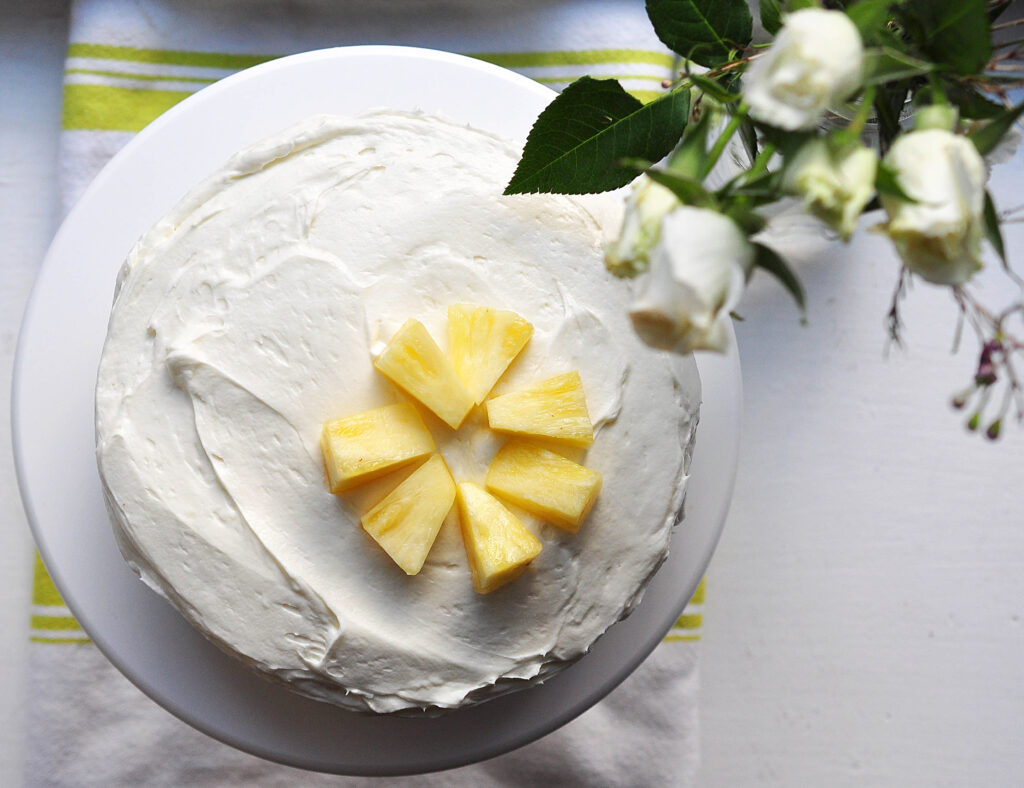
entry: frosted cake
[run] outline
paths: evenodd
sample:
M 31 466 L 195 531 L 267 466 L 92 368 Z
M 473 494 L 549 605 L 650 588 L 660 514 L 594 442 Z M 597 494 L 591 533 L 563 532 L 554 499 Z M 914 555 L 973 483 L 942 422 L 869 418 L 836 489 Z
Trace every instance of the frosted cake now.
M 694 361 L 649 350 L 634 336 L 627 314 L 630 289 L 603 269 L 602 243 L 617 219 L 613 199 L 500 195 L 518 160 L 518 147 L 484 132 L 427 115 L 381 111 L 356 118 L 313 117 L 241 152 L 192 191 L 139 241 L 120 271 L 95 393 L 97 457 L 106 500 L 120 550 L 133 570 L 213 642 L 257 671 L 305 695 L 357 710 L 383 712 L 454 709 L 541 681 L 585 653 L 599 636 L 631 610 L 667 554 L 671 532 L 680 520 L 701 394 Z M 455 505 L 448 514 L 418 574 L 408 576 L 359 525 L 362 518 L 410 469 L 376 479 L 338 496 L 330 491 L 320 444 L 322 426 L 333 419 L 397 403 L 413 403 L 455 481 L 484 485 L 488 467 L 509 436 L 489 427 L 484 407 L 474 407 L 455 430 L 374 368 L 374 361 L 407 319 L 416 318 L 447 353 L 449 308 L 456 303 L 514 311 L 532 325 L 532 337 L 489 394 L 500 396 L 567 372 L 578 372 L 593 428 L 593 445 L 562 453 L 602 475 L 601 495 L 575 534 L 506 502 L 543 548 L 517 579 L 485 595 L 474 589 Z

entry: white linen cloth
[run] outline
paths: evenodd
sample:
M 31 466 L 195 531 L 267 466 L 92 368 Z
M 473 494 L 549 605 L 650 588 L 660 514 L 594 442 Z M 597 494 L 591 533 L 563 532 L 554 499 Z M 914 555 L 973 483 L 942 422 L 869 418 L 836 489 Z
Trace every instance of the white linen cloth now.
M 60 158 L 62 213 L 66 213 L 98 171 L 142 126 L 176 101 L 223 76 L 270 57 L 329 46 L 379 43 L 421 46 L 480 56 L 524 73 L 558 89 L 581 75 L 616 76 L 640 98 L 649 98 L 672 71 L 672 59 L 654 36 L 641 3 L 627 0 L 391 0 L 382 2 L 233 0 L 75 0 L 72 9 Z M 25 782 L 27 786 L 292 785 L 373 785 L 382 780 L 313 774 L 261 760 L 213 740 L 175 718 L 137 690 L 96 649 L 72 617 L 37 560 L 32 617 L 31 676 Z M 675 628 L 628 680 L 597 706 L 544 739 L 490 761 L 438 774 L 386 780 L 387 784 L 415 786 L 686 786 L 694 783 L 698 765 L 698 660 L 701 590 Z

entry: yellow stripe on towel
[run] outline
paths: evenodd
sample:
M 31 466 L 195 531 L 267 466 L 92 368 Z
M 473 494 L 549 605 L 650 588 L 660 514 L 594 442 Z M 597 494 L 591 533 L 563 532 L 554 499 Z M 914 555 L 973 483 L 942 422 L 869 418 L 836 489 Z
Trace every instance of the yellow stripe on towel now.
M 706 578 L 702 578 L 688 604 L 691 605 L 701 605 L 705 603 L 706 582 Z
M 133 80 L 146 82 L 165 81 L 191 82 L 205 84 L 211 84 L 217 81 L 217 78 L 205 77 L 182 76 L 178 75 L 170 76 L 159 74 L 151 74 L 113 71 L 109 70 L 77 68 L 70 68 L 65 71 L 66 74 L 73 74 Z
M 49 574 L 38 552 L 35 553 L 32 600 L 33 610 L 30 625 L 30 641 L 34 643 L 59 644 L 81 644 L 90 642 L 77 620 L 72 616 Z
M 702 614 L 687 614 L 685 613 L 679 617 L 674 625 L 673 629 L 683 629 L 694 630 L 699 629 L 702 625 Z
M 698 642 L 701 637 L 700 631 L 703 623 L 703 616 L 700 610 L 705 600 L 705 580 L 703 577 L 687 605 L 682 615 L 678 618 L 670 631 L 664 638 L 664 642 Z
M 544 66 L 571 65 L 595 65 L 615 63 L 650 64 L 673 68 L 675 61 L 674 56 L 664 52 L 641 50 L 615 49 L 597 50 L 536 52 L 510 53 L 478 53 L 471 56 L 499 66 L 511 69 Z
M 37 606 L 58 607 L 67 607 L 48 573 L 40 555 L 36 551 L 34 564 L 33 583 L 32 604 Z
M 67 56 L 133 62 L 241 70 L 271 60 L 281 55 L 257 55 L 191 51 L 150 49 L 87 43 L 73 43 L 68 46 Z M 469 56 L 508 68 L 516 68 L 567 65 L 595 65 L 615 63 L 650 64 L 672 68 L 675 62 L 674 56 L 664 51 L 622 49 L 596 49 L 592 50 L 501 53 L 476 53 Z
M 82 631 L 81 627 L 75 618 L 71 616 L 54 616 L 32 615 L 30 627 L 34 630 L 59 631 Z
M 239 70 L 263 63 L 275 59 L 279 55 L 251 55 L 190 51 L 147 49 L 119 46 L 83 43 L 73 43 L 68 46 L 67 56 L 113 60 L 140 63 L 153 63 Z
M 92 77 L 102 82 L 74 80 L 64 86 L 63 130 L 139 131 L 168 109 L 189 95 L 191 91 L 152 87 L 102 84 L 103 79 L 128 78 L 141 82 L 151 81 L 208 83 L 216 80 L 208 77 L 192 77 L 178 73 L 156 74 L 129 74 L 117 69 L 116 63 L 223 69 L 236 71 L 275 59 L 277 55 L 254 55 L 174 50 L 147 49 L 99 44 L 73 43 L 68 46 L 68 57 L 110 62 L 110 68 L 71 68 L 67 73 L 81 77 Z M 507 53 L 478 53 L 470 56 L 504 67 L 515 69 L 540 69 L 562 66 L 579 66 L 652 65 L 672 69 L 673 56 L 663 52 L 620 49 L 598 50 Z M 530 74 L 540 81 L 557 85 L 568 84 L 588 70 L 584 68 L 574 75 Z M 660 90 L 638 88 L 628 91 L 645 104 L 662 94 Z M 654 82 L 658 77 L 650 74 L 618 76 L 619 79 Z
M 62 129 L 70 130 L 139 131 L 164 112 L 193 93 L 186 91 L 175 91 L 125 88 L 88 84 L 66 84 L 64 90 L 64 101 Z

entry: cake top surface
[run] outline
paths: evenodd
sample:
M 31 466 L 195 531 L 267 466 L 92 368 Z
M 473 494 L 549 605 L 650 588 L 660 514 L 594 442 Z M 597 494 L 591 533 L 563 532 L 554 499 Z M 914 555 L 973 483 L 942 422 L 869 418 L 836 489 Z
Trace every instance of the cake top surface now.
M 242 152 L 196 188 L 140 241 L 122 268 L 97 385 L 97 455 L 120 550 L 135 570 L 211 639 L 249 664 L 308 695 L 372 711 L 459 706 L 543 677 L 583 653 L 599 635 L 633 606 L 665 553 L 681 504 L 700 394 L 694 362 L 647 350 L 633 335 L 626 316 L 630 288 L 606 273 L 601 263 L 602 229 L 614 221 L 614 202 L 550 196 L 505 197 L 500 194 L 518 159 L 515 147 L 491 135 L 427 115 L 380 112 L 354 119 L 314 117 Z M 522 519 L 545 547 L 525 576 L 486 597 L 475 593 L 453 510 L 417 578 L 406 577 L 358 527 L 359 516 L 396 482 L 384 478 L 340 499 L 327 490 L 317 441 L 325 420 L 403 400 L 403 395 L 372 369 L 372 356 L 409 316 L 421 320 L 444 347 L 447 307 L 455 302 L 513 309 L 534 324 L 534 338 L 492 393 L 504 393 L 575 368 L 581 375 L 596 433 L 585 464 L 604 474 L 604 491 L 581 531 L 572 535 L 523 514 Z M 456 479 L 480 482 L 503 439 L 489 430 L 477 408 L 457 432 L 425 412 L 423 416 Z

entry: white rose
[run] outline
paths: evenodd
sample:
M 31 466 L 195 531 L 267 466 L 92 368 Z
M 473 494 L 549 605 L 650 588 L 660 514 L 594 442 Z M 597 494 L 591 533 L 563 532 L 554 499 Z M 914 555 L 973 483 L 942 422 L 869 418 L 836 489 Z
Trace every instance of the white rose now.
M 895 172 L 902 191 L 918 202 L 909 202 L 890 195 L 879 195 L 890 220 L 882 228 L 893 241 L 906 266 L 926 280 L 937 284 L 956 285 L 964 283 L 981 267 L 980 255 L 983 233 L 983 214 L 987 173 L 983 159 L 973 144 L 966 138 L 942 129 L 930 129 L 906 133 L 898 137 L 883 161 Z
M 648 269 L 650 253 L 656 246 L 661 236 L 662 220 L 667 214 L 680 205 L 680 201 L 671 190 L 653 181 L 647 175 L 642 175 L 635 181 L 626 203 L 622 226 L 618 239 L 607 247 L 605 255 L 606 268 L 617 276 L 632 276 Z
M 856 228 L 857 220 L 874 193 L 874 184 L 877 167 L 877 156 L 874 151 L 858 144 L 833 151 L 825 139 L 817 137 L 803 144 L 786 171 L 783 186 L 789 191 L 804 198 L 804 209 L 831 225 L 846 241 Z
M 652 258 L 650 270 L 629 312 L 635 329 L 646 344 L 684 354 L 700 348 L 723 351 L 728 347 L 728 325 L 730 314 L 741 297 L 747 273 L 754 261 L 754 249 L 741 229 L 729 218 L 715 211 L 681 205 L 664 218 L 661 230 L 661 240 Z
M 751 63 L 743 79 L 743 94 L 753 118 L 768 125 L 787 130 L 810 130 L 818 124 L 827 109 L 851 96 L 860 86 L 862 79 L 864 51 L 858 30 L 843 12 L 809 8 L 791 14 L 766 53 Z

